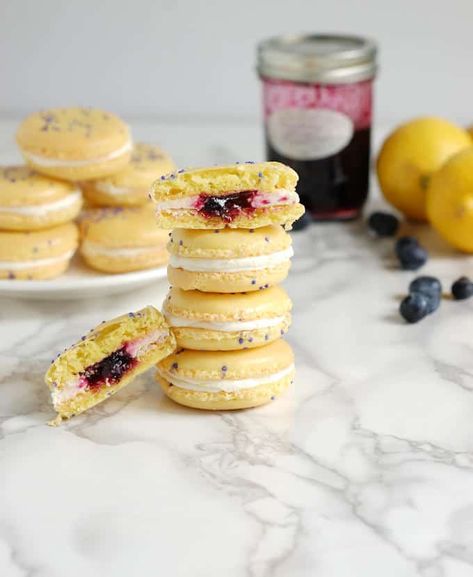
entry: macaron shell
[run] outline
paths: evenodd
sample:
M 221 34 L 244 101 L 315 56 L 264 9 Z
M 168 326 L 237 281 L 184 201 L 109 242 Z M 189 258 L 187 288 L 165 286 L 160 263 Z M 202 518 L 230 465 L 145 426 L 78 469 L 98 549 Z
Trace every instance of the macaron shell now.
M 289 312 L 292 304 L 286 292 L 280 287 L 273 287 L 263 291 L 248 293 L 230 294 L 205 293 L 198 291 L 184 291 L 176 287 L 172 287 L 167 295 L 163 305 L 163 313 L 173 315 L 186 319 L 213 322 L 238 321 L 279 317 Z
M 234 229 L 230 228 L 211 230 L 174 229 L 171 233 L 168 247 L 169 253 L 183 257 L 204 258 L 241 258 L 251 256 L 257 256 L 282 251 L 290 247 L 293 239 L 279 226 L 274 225 L 252 229 Z
M 227 272 L 223 273 L 215 272 L 194 272 L 168 266 L 168 279 L 171 285 L 186 290 L 198 290 L 206 292 L 224 293 L 256 291 L 271 287 L 284 281 L 288 274 L 291 264 L 289 259 L 287 261 L 271 268 L 261 269 L 253 271 L 233 272 Z
M 172 327 L 178 346 L 187 349 L 213 351 L 245 350 L 266 345 L 278 339 L 288 331 L 291 322 L 291 318 L 290 314 L 286 314 L 283 321 L 276 325 L 268 328 L 260 329 L 226 332 L 221 331 L 183 327 Z
M 157 145 L 138 143 L 134 146 L 129 164 L 121 171 L 108 177 L 83 183 L 84 194 L 92 203 L 101 206 L 137 206 L 150 202 L 149 195 L 149 190 L 153 182 L 162 175 L 169 173 L 175 169 L 175 164 L 169 155 Z M 110 190 L 120 192 L 114 194 Z
M 274 342 L 259 348 L 240 351 L 220 351 L 214 352 L 206 351 L 184 350 L 170 356 L 162 360 L 158 367 L 164 371 L 169 372 L 176 376 L 202 380 L 203 384 L 222 379 L 235 380 L 272 375 L 287 368 L 293 364 L 294 356 L 290 344 L 280 339 Z
M 70 160 L 79 160 L 92 159 L 110 154 L 122 147 L 130 140 L 130 136 L 128 126 L 114 114 L 99 109 L 87 108 L 57 108 L 37 112 L 30 115 L 23 120 L 18 129 L 16 137 L 18 144 L 23 151 L 36 155 L 53 159 Z
M 17 142 L 27 163 L 41 173 L 66 180 L 75 181 L 103 177 L 119 171 L 128 164 L 132 150 L 123 148 L 131 141 L 128 126 L 116 116 L 103 110 L 88 108 L 59 108 L 37 112 L 24 119 L 17 130 Z M 35 157 L 64 162 L 71 161 L 71 165 L 57 166 L 49 166 L 38 161 Z M 87 165 L 74 166 L 73 161 L 87 161 Z M 125 151 L 116 156 L 112 156 L 120 150 Z
M 72 250 L 76 249 L 78 242 L 78 231 L 77 226 L 73 223 L 67 223 L 54 228 L 32 232 L 20 232 L 0 231 L 0 261 L 17 261 L 48 258 L 58 256 Z
M 222 229 L 226 227 L 233 228 L 247 229 L 256 228 L 272 225 L 282 225 L 286 230 L 290 230 L 293 223 L 297 220 L 304 214 L 305 210 L 302 204 L 296 203 L 297 204 L 280 205 L 276 205 L 265 208 L 257 208 L 250 214 L 242 213 L 234 218 L 229 223 L 218 217 L 206 218 L 191 210 L 184 209 L 180 210 L 160 210 L 156 216 L 158 225 L 167 229 L 179 228 L 200 229 Z
M 77 188 L 74 184 L 49 178 L 42 175 L 35 171 L 31 167 L 24 165 L 12 165 L 0 167 L 0 209 L 4 207 L 21 206 L 25 205 L 32 206 L 50 203 L 60 200 L 72 192 L 76 192 Z
M 168 253 L 164 247 L 160 248 L 158 247 L 145 253 L 132 256 L 116 256 L 95 254 L 87 250 L 87 245 L 82 244 L 80 254 L 87 265 L 98 271 L 113 274 L 125 273 L 135 271 L 148 269 L 166 265 L 168 260 Z
M 266 404 L 274 400 L 285 392 L 294 379 L 294 372 L 273 383 L 261 385 L 256 387 L 245 389 L 230 393 L 224 392 L 213 393 L 192 391 L 174 386 L 157 374 L 156 379 L 165 394 L 172 400 L 178 404 L 192 408 L 206 410 L 233 410 L 251 408 Z
M 281 189 L 294 190 L 298 180 L 298 175 L 293 169 L 279 162 L 269 162 L 255 163 L 249 162 L 240 164 L 185 170 L 179 171 L 156 181 L 152 188 L 152 196 L 155 202 L 180 198 L 201 194 L 224 195 L 230 193 L 251 190 L 258 190 L 262 192 L 271 192 Z
M 82 238 L 109 248 L 138 247 L 144 247 L 155 245 L 165 247 L 169 237 L 169 232 L 157 227 L 152 208 L 145 207 L 123 208 L 92 209 L 86 212 L 81 219 L 80 226 Z

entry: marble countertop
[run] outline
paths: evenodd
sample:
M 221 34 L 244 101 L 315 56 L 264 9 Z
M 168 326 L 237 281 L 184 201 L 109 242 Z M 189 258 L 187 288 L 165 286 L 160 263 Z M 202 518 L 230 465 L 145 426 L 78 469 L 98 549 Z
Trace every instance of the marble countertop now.
M 167 286 L 163 282 L 133 293 L 106 298 L 57 303 L 0 299 L 0 576 L 5 577 L 153 577 L 160 575 L 183 577 L 472 577 L 473 563 L 473 303 L 444 300 L 438 312 L 417 325 L 408 326 L 397 316 L 398 301 L 414 274 L 398 271 L 392 257 L 392 241 L 371 239 L 362 223 L 316 225 L 294 236 L 296 257 L 286 287 L 294 301 L 293 327 L 287 335 L 297 354 L 297 376 L 294 387 L 281 399 L 265 407 L 243 412 L 209 414 L 185 409 L 164 398 L 149 372 L 106 403 L 56 429 L 45 425 L 53 414 L 42 378 L 51 358 L 100 320 L 149 304 L 160 304 Z M 162 122 L 134 122 L 137 136 L 163 142 L 184 165 L 261 157 L 260 127 L 244 123 Z M 438 275 L 447 287 L 458 275 L 472 274 L 473 260 L 451 252 L 430 230 L 416 229 L 433 255 L 422 272 Z M 0 152 L 3 160 L 12 160 L 13 121 L 0 124 Z

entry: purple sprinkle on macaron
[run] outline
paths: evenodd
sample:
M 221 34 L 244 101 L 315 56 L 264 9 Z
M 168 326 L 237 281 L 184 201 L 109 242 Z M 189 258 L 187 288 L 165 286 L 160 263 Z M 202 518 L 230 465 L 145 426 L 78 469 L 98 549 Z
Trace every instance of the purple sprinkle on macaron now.
M 243 344 L 244 340 L 242 337 L 239 337 L 238 342 L 239 344 Z
M 8 275 L 8 279 L 10 279 L 11 280 L 16 278 L 14 273 L 13 272 L 9 272 Z
M 178 364 L 179 363 L 175 362 L 171 365 L 171 370 L 177 370 L 178 368 Z
M 179 242 L 179 246 L 183 246 L 183 240 L 180 240 Z
M 263 178 L 263 174 L 260 170 L 260 172 L 258 172 L 258 176 L 260 179 Z
M 274 401 L 276 397 L 275 396 L 271 396 L 270 400 L 271 398 L 271 401 Z
M 248 340 L 248 342 L 251 342 L 249 343 L 253 342 L 253 337 L 249 337 Z
M 256 283 L 256 279 L 252 279 L 251 282 L 252 285 L 255 285 Z
M 224 365 L 221 367 L 221 371 L 225 373 L 226 371 L 227 373 L 228 367 L 225 365 Z
M 183 169 L 181 169 L 176 172 L 179 174 L 181 174 L 185 172 L 185 170 Z
M 264 338 L 265 338 L 265 341 L 269 340 L 269 336 L 267 333 Z
M 265 237 L 265 241 L 267 242 L 271 242 L 270 241 L 269 237 Z

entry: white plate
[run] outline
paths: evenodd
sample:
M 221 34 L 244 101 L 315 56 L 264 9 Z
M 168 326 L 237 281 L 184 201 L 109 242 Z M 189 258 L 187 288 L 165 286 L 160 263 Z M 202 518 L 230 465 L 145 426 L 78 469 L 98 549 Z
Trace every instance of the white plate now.
M 0 297 L 11 297 L 23 299 L 56 300 L 61 300 L 96 297 L 121 293 L 150 284 L 166 277 L 166 266 L 122 274 L 106 274 L 97 272 L 84 266 L 76 256 L 66 273 L 55 279 L 38 281 L 8 280 L 0 280 Z

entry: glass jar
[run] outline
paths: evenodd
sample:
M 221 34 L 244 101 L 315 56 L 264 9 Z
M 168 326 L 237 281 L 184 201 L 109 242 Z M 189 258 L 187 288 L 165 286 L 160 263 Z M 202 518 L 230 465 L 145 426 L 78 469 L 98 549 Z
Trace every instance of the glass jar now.
M 300 36 L 279 36 L 264 41 L 258 45 L 258 70 L 263 86 L 263 97 L 267 159 L 282 162 L 294 168 L 300 176 L 298 191 L 302 201 L 315 220 L 346 220 L 358 217 L 368 195 L 370 160 L 370 138 L 372 115 L 372 85 L 376 70 L 376 46 L 372 41 L 355 36 L 315 34 Z

